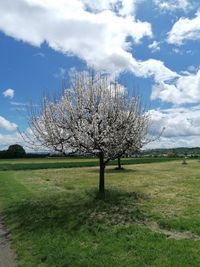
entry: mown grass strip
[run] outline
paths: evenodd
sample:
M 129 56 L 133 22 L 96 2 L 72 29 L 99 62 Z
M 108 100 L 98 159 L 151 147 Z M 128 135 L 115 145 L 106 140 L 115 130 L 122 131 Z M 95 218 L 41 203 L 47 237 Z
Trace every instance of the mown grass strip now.
M 6 163 L 0 164 L 0 171 L 21 170 L 32 170 L 45 169 L 66 168 L 88 167 L 90 167 L 98 166 L 98 160 L 94 161 L 85 161 L 69 162 L 71 161 L 63 162 L 59 162 L 59 160 L 56 162 L 48 162 L 48 158 L 46 162 L 37 162 L 37 160 L 36 159 L 34 163 L 20 163 L 20 161 L 16 163 Z M 163 158 L 140 158 L 122 159 L 122 161 L 121 161 L 123 165 L 136 164 L 156 163 L 177 160 L 177 158 L 169 158 L 165 157 Z M 112 161 L 108 164 L 111 165 L 116 165 L 117 163 L 116 161 Z

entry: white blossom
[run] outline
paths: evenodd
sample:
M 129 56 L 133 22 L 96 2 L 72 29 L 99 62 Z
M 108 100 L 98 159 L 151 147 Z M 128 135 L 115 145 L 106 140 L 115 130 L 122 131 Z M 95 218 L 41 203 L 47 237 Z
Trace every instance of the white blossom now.
M 43 98 L 42 105 L 39 114 L 33 114 L 30 116 L 29 123 L 35 138 L 45 146 L 53 149 L 57 151 L 68 152 L 77 152 L 90 153 L 99 157 L 100 161 L 100 180 L 104 178 L 104 172 L 106 164 L 111 160 L 118 158 L 129 152 L 138 151 L 146 141 L 145 139 L 150 115 L 142 110 L 140 96 L 129 97 L 127 90 L 123 86 L 118 83 L 113 81 L 109 76 L 104 74 L 84 72 L 79 73 L 74 71 L 71 75 L 71 85 L 69 89 L 66 89 L 60 99 L 53 101 L 47 98 Z M 100 187 L 100 191 L 104 191 L 104 181 L 102 190 Z

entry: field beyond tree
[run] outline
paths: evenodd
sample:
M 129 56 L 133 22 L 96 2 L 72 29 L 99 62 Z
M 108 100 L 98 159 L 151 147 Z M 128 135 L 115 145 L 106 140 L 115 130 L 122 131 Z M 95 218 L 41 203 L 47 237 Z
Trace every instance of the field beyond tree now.
M 66 160 L 36 160 L 14 160 L 0 161 L 0 211 L 11 234 L 12 245 L 18 256 L 19 265 L 23 267 L 33 267 L 37 266 L 44 267 L 78 266 L 97 267 L 123 267 L 160 266 L 164 267 L 175 266 L 185 267 L 190 266 L 200 266 L 200 163 L 197 159 L 187 160 L 187 164 L 182 165 L 182 159 L 163 162 L 153 162 L 146 164 L 139 162 L 129 162 L 123 171 L 117 171 L 113 165 L 109 166 L 106 171 L 106 193 L 105 198 L 98 194 L 98 167 L 95 159 L 78 159 L 68 160 L 68 165 L 58 165 L 66 164 Z M 48 164 L 54 164 L 52 169 Z M 46 168 L 41 168 L 46 164 Z

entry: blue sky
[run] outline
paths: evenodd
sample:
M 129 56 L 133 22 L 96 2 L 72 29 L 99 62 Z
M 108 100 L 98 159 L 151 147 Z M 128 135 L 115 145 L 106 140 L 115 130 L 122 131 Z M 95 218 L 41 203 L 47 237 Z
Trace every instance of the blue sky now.
M 120 81 L 130 89 L 137 88 L 150 108 L 153 132 L 157 135 L 165 126 L 165 131 L 159 140 L 149 145 L 149 147 L 161 147 L 200 146 L 200 2 L 196 0 L 90 0 L 58 0 L 1 0 L 0 5 L 0 110 L 0 150 L 11 144 L 21 142 L 17 129 L 26 131 L 28 126 L 26 122 L 26 106 L 31 101 L 37 106 L 44 92 L 58 92 L 62 86 L 62 79 L 66 77 L 72 67 L 81 70 L 92 66 L 97 70 L 106 71 L 118 76 Z

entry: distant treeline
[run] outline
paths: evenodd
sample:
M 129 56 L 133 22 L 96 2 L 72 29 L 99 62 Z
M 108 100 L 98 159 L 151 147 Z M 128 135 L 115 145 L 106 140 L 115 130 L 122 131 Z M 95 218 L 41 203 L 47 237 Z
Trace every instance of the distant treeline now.
M 48 153 L 44 154 L 34 153 L 26 153 L 26 152 L 22 146 L 17 144 L 13 144 L 15 145 L 10 145 L 8 149 L 0 151 L 0 159 L 6 159 L 23 158 L 44 158 L 48 156 L 49 155 Z
M 185 157 L 183 156 L 190 157 L 200 157 L 200 147 L 195 147 L 191 148 L 179 147 L 181 148 L 161 149 L 156 149 L 146 150 L 141 152 L 141 156 L 150 156 L 157 157 L 161 156 L 174 157 Z
M 200 147 L 188 148 L 187 148 L 181 147 L 183 148 L 163 149 L 158 149 L 144 150 L 132 156 L 137 158 L 144 157 L 175 157 L 173 158 L 180 157 L 193 157 L 195 158 L 200 157 Z M 26 152 L 22 146 L 17 144 L 16 144 L 9 146 L 8 150 L 4 150 L 0 151 L 0 159 L 24 158 L 42 158 L 51 157 L 49 158 L 55 157 L 59 158 L 61 157 L 65 157 L 61 154 L 53 153 L 26 153 Z M 80 158 L 82 157 L 87 158 L 91 158 L 91 156 L 87 154 L 88 155 L 78 154 L 79 155 L 74 154 L 69 157 L 77 158 L 75 157 Z
M 0 159 L 8 159 L 23 158 L 45 158 L 49 156 L 49 154 L 32 153 L 27 153 L 24 155 L 15 155 L 8 153 L 5 149 L 4 151 L 0 151 Z

